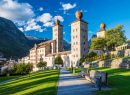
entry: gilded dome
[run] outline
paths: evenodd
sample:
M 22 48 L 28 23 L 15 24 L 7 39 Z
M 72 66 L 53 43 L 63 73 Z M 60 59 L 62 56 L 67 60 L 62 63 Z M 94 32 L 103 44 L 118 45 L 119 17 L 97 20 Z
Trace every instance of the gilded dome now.
M 77 11 L 79 12 L 76 12 L 76 17 L 77 19 L 81 19 L 83 17 L 83 13 L 81 11 Z
M 55 22 L 57 25 L 61 22 L 57 19 Z
M 100 26 L 101 29 L 105 29 L 106 26 L 103 22 Z

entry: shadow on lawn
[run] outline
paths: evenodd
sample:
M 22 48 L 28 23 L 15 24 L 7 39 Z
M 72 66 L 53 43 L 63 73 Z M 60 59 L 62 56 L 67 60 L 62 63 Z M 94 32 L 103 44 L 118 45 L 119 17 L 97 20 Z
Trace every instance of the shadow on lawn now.
M 59 71 L 53 70 L 49 71 L 41 71 L 31 74 L 31 76 L 34 76 L 29 80 L 28 81 L 28 76 L 24 76 L 23 78 L 25 79 L 18 79 L 8 83 L 0 85 L 0 95 L 8 95 L 18 93 L 23 92 L 23 94 L 27 94 L 26 95 L 31 93 L 32 92 L 34 92 L 38 94 L 41 93 L 47 93 L 47 91 L 49 95 L 55 94 L 56 84 L 58 82 L 59 76 L 58 78 Z M 29 90 L 30 88 L 30 91 L 25 92 L 23 91 Z M 46 86 L 48 87 L 44 87 L 44 83 Z M 37 91 L 40 89 L 41 92 Z M 49 83 L 51 85 L 46 85 Z M 45 88 L 46 90 L 46 91 L 44 90 Z M 30 94 L 32 95 L 34 94 Z

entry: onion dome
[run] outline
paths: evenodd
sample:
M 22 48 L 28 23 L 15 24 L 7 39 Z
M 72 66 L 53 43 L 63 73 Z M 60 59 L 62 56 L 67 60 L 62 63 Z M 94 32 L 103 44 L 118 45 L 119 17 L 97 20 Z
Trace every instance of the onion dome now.
M 77 19 L 81 19 L 83 17 L 83 13 L 81 11 L 77 11 L 79 12 L 76 12 L 76 17 Z
M 61 22 L 57 19 L 55 22 L 57 25 Z
M 106 26 L 103 22 L 100 26 L 101 29 L 105 29 Z

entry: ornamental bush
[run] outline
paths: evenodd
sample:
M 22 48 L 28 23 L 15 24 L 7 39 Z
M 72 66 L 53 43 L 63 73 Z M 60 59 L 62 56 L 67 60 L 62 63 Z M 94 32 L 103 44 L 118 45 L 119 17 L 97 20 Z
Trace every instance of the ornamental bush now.
M 55 58 L 54 63 L 58 65 L 63 65 L 63 61 L 61 57 L 59 56 L 61 55 L 59 55 Z
M 40 61 L 37 65 L 37 67 L 43 67 L 47 66 L 47 62 L 45 61 L 41 62 Z

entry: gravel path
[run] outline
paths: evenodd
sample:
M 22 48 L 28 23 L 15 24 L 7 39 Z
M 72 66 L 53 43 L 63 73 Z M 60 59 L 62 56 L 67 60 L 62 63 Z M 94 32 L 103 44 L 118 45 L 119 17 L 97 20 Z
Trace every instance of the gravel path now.
M 61 68 L 60 73 L 59 81 L 57 95 L 93 95 L 92 91 L 97 90 L 99 89 L 95 88 L 93 84 L 88 81 L 84 78 L 81 78 L 76 75 L 73 75 L 68 72 L 68 71 L 63 68 Z

